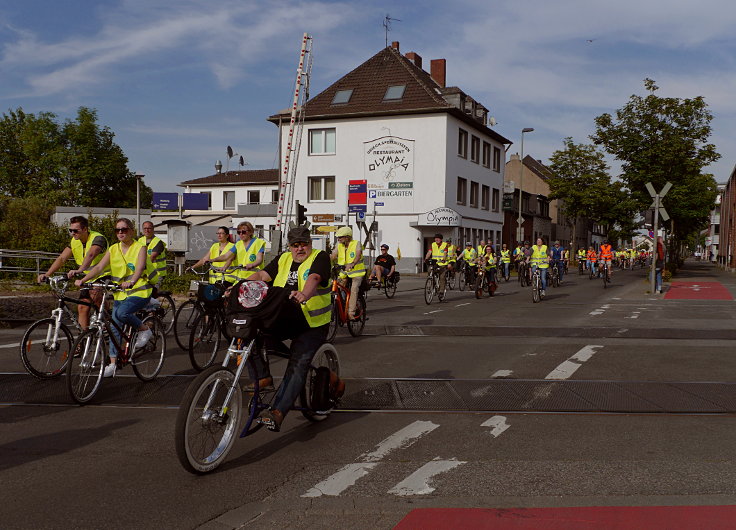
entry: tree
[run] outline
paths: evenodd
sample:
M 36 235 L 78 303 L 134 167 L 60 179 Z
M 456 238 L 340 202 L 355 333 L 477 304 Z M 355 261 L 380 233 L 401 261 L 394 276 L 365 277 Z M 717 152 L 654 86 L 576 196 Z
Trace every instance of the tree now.
M 673 220 L 675 237 L 683 242 L 691 232 L 699 230 L 707 220 L 718 193 L 713 176 L 702 172 L 704 167 L 720 158 L 713 144 L 707 143 L 711 132 L 710 123 L 713 117 L 702 96 L 689 99 L 659 97 L 656 93 L 658 89 L 653 80 L 645 79 L 644 85 L 649 94 L 645 96 L 632 95 L 626 105 L 616 111 L 615 120 L 608 112 L 595 118 L 596 130 L 591 139 L 621 161 L 622 169 L 621 179 L 626 185 L 639 210 L 647 209 L 652 201 L 644 185 L 650 181 L 658 191 L 669 181 L 674 185 L 662 202 Z M 677 245 L 669 245 L 674 250 Z
M 573 236 L 571 240 L 571 253 L 575 255 L 577 248 L 576 240 L 578 224 L 582 218 L 587 218 L 599 220 L 605 205 L 602 199 L 602 195 L 607 194 L 610 183 L 610 177 L 607 172 L 608 167 L 604 159 L 604 155 L 592 145 L 586 144 L 575 144 L 570 136 L 563 140 L 564 149 L 555 151 L 550 158 L 550 168 L 553 174 L 549 181 L 551 199 L 562 199 L 561 208 L 563 214 L 572 220 Z
M 5 113 L 0 121 L 0 195 L 19 198 L 39 195 L 47 198 L 57 205 L 124 208 L 136 206 L 136 177 L 127 169 L 127 159 L 122 150 L 114 141 L 114 135 L 108 127 L 100 127 L 97 123 L 97 112 L 93 109 L 79 107 L 76 119 L 59 124 L 52 113 L 27 114 L 20 108 Z M 141 184 L 141 205 L 149 205 L 152 192 L 150 188 Z

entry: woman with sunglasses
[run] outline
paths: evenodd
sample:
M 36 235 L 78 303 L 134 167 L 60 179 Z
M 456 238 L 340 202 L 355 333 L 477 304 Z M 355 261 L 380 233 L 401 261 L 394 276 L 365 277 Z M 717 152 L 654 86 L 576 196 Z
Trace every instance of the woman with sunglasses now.
M 249 222 L 245 221 L 238 224 L 237 229 L 237 233 L 240 238 L 235 245 L 236 252 L 229 251 L 215 258 L 209 258 L 213 262 L 224 262 L 224 268 L 229 269 L 233 260 L 241 268 L 235 272 L 239 279 L 246 279 L 263 268 L 263 264 L 266 242 L 262 239 L 254 236 L 254 226 Z
M 233 259 L 227 260 L 226 254 L 230 253 L 234 257 L 237 251 L 235 245 L 229 241 L 229 227 L 221 226 L 216 230 L 217 242 L 212 245 L 207 253 L 196 263 L 191 268 L 193 269 L 209 262 L 217 262 L 226 261 L 225 266 L 218 270 L 220 271 L 210 270 L 209 283 L 214 283 L 219 280 L 223 280 L 226 285 L 230 285 L 238 280 L 236 272 L 230 265 Z
M 146 247 L 134 239 L 134 227 L 132 221 L 126 218 L 119 218 L 115 224 L 115 231 L 118 243 L 112 245 L 99 262 L 82 279 L 75 282 L 78 286 L 97 277 L 102 271 L 109 267 L 112 279 L 123 291 L 115 291 L 112 315 L 113 321 L 121 327 L 128 324 L 139 332 L 133 349 L 142 348 L 152 337 L 152 332 L 135 314 L 148 304 L 151 294 L 151 287 L 145 274 L 147 252 Z M 110 363 L 105 369 L 103 377 L 115 376 L 117 352 L 115 342 L 110 340 Z M 120 343 L 121 337 L 117 330 L 113 327 L 113 334 Z

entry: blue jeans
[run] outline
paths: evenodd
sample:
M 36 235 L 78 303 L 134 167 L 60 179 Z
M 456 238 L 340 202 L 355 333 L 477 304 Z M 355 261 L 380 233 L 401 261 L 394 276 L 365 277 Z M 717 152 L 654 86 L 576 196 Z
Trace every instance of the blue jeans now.
M 547 285 L 547 276 L 548 268 L 539 268 L 541 283 L 541 290 L 546 291 Z
M 136 312 L 144 308 L 149 303 L 150 297 L 145 297 L 130 296 L 124 300 L 115 300 L 113 305 L 112 320 L 122 328 L 124 325 L 129 324 L 136 330 L 141 326 L 142 321 L 136 316 Z M 119 353 L 112 339 L 110 341 L 110 358 L 116 358 Z M 121 335 L 114 326 L 111 326 L 113 335 L 119 344 L 121 340 Z
M 561 261 L 558 261 L 554 262 L 553 266 L 556 266 L 558 270 L 560 283 L 562 281 L 564 273 L 564 261 L 559 260 Z
M 284 417 L 292 407 L 304 387 L 309 367 L 312 360 L 319 347 L 325 342 L 329 325 L 326 325 L 314 328 L 310 328 L 292 339 L 290 347 L 290 355 L 282 382 L 275 397 L 274 403 L 271 408 L 280 411 Z M 252 377 L 260 379 L 270 376 L 269 367 L 261 355 L 254 353 L 255 374 L 250 373 Z M 269 349 L 268 340 L 265 347 Z
M 502 263 L 503 271 L 504 278 L 505 276 L 506 278 L 509 274 L 510 263 Z
M 662 275 L 663 269 L 661 268 L 656 268 L 655 271 L 655 291 L 658 291 L 662 289 Z

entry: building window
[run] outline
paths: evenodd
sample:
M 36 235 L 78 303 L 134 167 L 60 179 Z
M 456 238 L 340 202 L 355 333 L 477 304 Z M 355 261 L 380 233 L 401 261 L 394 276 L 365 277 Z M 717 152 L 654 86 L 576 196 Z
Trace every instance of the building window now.
M 207 195 L 208 201 L 208 209 L 212 210 L 212 196 L 211 192 L 200 192 L 200 194 L 202 194 Z
M 332 101 L 331 105 L 343 104 L 347 104 L 352 96 L 353 89 L 348 89 L 346 90 L 341 90 L 337 91 Z
M 471 136 L 471 161 L 479 164 L 480 158 L 480 139 L 475 136 Z
M 467 198 L 467 179 L 460 177 L 458 177 L 457 184 L 457 203 L 461 205 L 465 205 Z
M 474 208 L 478 208 L 479 183 L 471 181 L 470 192 L 470 206 Z
M 491 145 L 487 142 L 484 141 L 482 148 L 482 163 L 485 168 L 490 168 L 491 152 Z
M 335 202 L 335 176 L 330 176 L 328 177 L 309 177 L 309 196 L 308 198 L 309 202 Z
M 493 149 L 493 171 L 500 172 L 501 162 L 501 152 L 500 148 L 494 146 Z
M 523 195 L 522 198 L 522 211 L 525 212 L 529 212 L 530 203 L 529 199 L 529 195 Z
M 458 156 L 463 158 L 467 158 L 468 140 L 468 132 L 462 129 L 459 129 L 458 146 Z
M 395 86 L 389 86 L 387 89 L 383 99 L 385 101 L 398 100 L 402 100 L 406 85 L 397 85 Z
M 247 196 L 248 204 L 260 204 L 260 191 L 258 190 L 252 191 L 254 190 L 250 190 L 247 192 Z
M 492 208 L 494 212 L 498 212 L 499 210 L 500 195 L 500 191 L 501 190 L 493 188 L 493 193 Z
M 331 128 L 327 129 L 309 129 L 309 155 L 318 155 L 335 154 L 336 150 L 336 132 L 335 128 Z
M 483 185 L 482 187 L 481 204 L 481 208 L 485 210 L 489 210 L 490 198 L 490 190 L 489 186 Z
M 277 189 L 271 191 L 271 203 L 273 204 L 277 204 L 279 199 L 279 190 Z
M 223 210 L 235 210 L 235 191 L 223 191 Z

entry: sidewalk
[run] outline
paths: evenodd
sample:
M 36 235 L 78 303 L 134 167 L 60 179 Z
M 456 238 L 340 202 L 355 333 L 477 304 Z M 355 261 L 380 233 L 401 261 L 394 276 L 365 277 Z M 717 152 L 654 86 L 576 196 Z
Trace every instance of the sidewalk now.
M 697 261 L 691 258 L 678 270 L 669 283 L 664 284 L 663 294 L 658 296 L 668 299 L 713 300 L 733 300 L 736 296 L 736 276 L 720 269 L 715 265 L 709 262 Z

